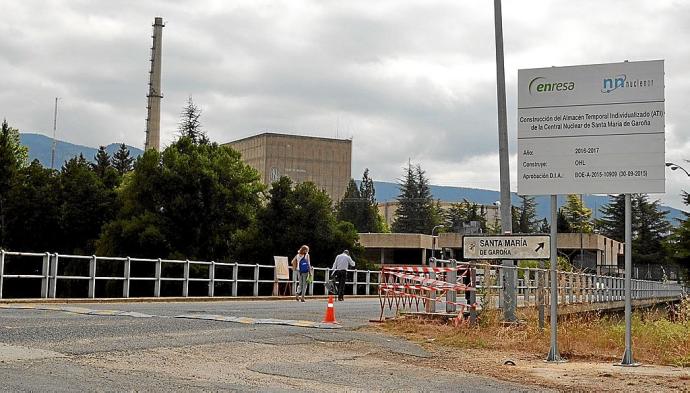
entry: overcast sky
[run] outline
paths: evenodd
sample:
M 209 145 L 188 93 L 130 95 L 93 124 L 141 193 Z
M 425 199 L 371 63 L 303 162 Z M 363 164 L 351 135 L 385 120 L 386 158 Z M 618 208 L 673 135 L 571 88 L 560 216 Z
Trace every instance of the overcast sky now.
M 493 0 L 298 1 L 223 0 L 169 1 L 25 1 L 0 0 L 0 115 L 20 131 L 52 134 L 54 96 L 59 96 L 58 139 L 93 146 L 117 142 L 143 147 L 152 23 L 155 16 L 164 17 L 163 46 L 161 145 L 169 144 L 175 137 L 180 112 L 190 94 L 203 111 L 201 121 L 211 140 L 221 143 L 263 132 L 273 132 L 353 139 L 353 177 L 359 178 L 367 166 L 375 180 L 392 181 L 400 177 L 408 160 L 421 164 L 433 184 L 499 189 L 498 171 Z M 664 59 L 666 76 L 666 160 L 690 166 L 690 116 L 690 1 L 608 0 L 503 0 L 503 9 L 512 191 L 516 190 L 516 91 L 517 69 L 610 62 Z M 680 189 L 690 189 L 690 179 L 679 171 L 667 171 L 666 194 L 652 194 L 670 206 L 682 208 Z

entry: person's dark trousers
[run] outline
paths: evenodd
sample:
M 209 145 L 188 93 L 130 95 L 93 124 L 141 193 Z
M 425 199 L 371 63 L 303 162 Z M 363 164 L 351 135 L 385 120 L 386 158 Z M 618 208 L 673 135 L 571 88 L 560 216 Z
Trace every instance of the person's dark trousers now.
M 335 273 L 337 282 L 338 298 L 339 300 L 343 300 L 345 290 L 346 280 L 346 270 L 337 270 Z

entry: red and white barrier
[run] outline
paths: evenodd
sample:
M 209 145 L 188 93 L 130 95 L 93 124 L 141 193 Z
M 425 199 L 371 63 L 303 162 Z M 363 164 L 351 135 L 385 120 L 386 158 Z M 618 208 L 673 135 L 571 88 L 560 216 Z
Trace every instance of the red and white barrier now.
M 379 289 L 379 297 L 381 308 L 380 320 L 383 320 L 386 308 L 392 311 L 394 306 L 396 315 L 402 310 L 420 312 L 420 302 L 425 312 L 430 304 L 429 309 L 433 309 L 433 305 L 438 303 L 452 305 L 457 308 L 458 314 L 455 320 L 456 325 L 464 320 L 464 312 L 468 309 L 476 309 L 476 305 L 469 305 L 464 301 L 452 301 L 446 298 L 448 294 L 455 293 L 456 297 L 463 296 L 468 292 L 475 291 L 474 282 L 474 266 L 463 264 L 457 267 L 398 266 L 394 267 L 385 267 L 381 270 Z M 453 277 L 452 272 L 456 273 L 454 280 L 448 281 L 448 276 Z

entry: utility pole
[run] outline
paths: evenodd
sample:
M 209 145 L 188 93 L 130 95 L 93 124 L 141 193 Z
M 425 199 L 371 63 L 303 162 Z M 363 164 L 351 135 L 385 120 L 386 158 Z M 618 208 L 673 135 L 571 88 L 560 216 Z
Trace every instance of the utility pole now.
M 507 125 L 505 81 L 502 24 L 501 0 L 494 0 L 495 28 L 496 54 L 497 88 L 498 120 L 499 157 L 500 173 L 501 226 L 503 234 L 508 234 L 512 232 L 512 211 L 510 195 L 510 179 Z M 517 322 L 516 305 L 517 301 L 515 284 L 516 280 L 516 273 L 513 260 L 502 260 L 504 276 L 504 321 L 509 322 Z
M 58 103 L 59 97 L 55 97 L 54 114 L 53 132 L 53 136 L 51 152 L 51 169 L 54 169 L 54 165 L 56 150 L 56 125 L 58 109 Z

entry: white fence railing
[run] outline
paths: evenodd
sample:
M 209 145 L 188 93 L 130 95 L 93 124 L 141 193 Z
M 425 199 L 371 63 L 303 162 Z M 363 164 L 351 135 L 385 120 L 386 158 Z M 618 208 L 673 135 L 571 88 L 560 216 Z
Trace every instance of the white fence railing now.
M 503 269 L 516 269 L 514 285 L 517 289 L 519 306 L 535 306 L 541 304 L 550 304 L 550 298 L 551 284 L 549 270 L 545 269 L 520 267 L 509 267 L 481 263 L 475 264 L 477 271 L 477 290 L 484 293 L 492 293 L 498 296 L 498 307 L 502 307 Z M 607 276 L 570 271 L 557 271 L 558 304 L 593 303 L 623 301 L 625 296 L 624 277 Z M 687 288 L 681 283 L 631 279 L 632 299 L 673 298 L 687 294 Z M 543 297 L 540 302 L 540 290 Z
M 0 299 L 6 298 L 6 282 L 13 280 L 21 280 L 23 286 L 31 286 L 33 280 L 36 295 L 40 294 L 40 298 L 59 298 L 59 288 L 68 282 L 80 281 L 85 283 L 72 292 L 83 292 L 84 296 L 78 297 L 96 298 L 97 282 L 122 282 L 122 297 L 130 298 L 132 284 L 136 282 L 146 282 L 153 283 L 150 293 L 141 296 L 161 297 L 163 283 L 176 282 L 181 283 L 181 289 L 177 293 L 184 297 L 190 296 L 190 283 L 202 283 L 205 288 L 202 294 L 197 288 L 197 295 L 206 296 L 261 296 L 275 294 L 275 266 L 271 265 L 185 260 L 90 256 L 49 253 L 31 253 L 11 252 L 0 250 Z M 347 293 L 366 295 L 376 294 L 380 271 L 356 270 L 348 270 Z M 325 284 L 329 282 L 331 273 L 328 268 L 314 267 L 314 280 L 309 285 L 308 294 L 329 294 Z M 289 291 L 293 295 L 296 287 L 296 274 L 291 281 L 280 281 L 284 290 L 289 282 Z M 218 294 L 217 290 L 222 287 L 226 293 Z M 133 268 L 141 272 L 136 275 L 132 274 Z M 69 266 L 69 271 L 65 270 L 64 266 Z
M 35 294 L 27 297 L 48 298 L 64 297 L 65 289 L 69 286 L 72 293 L 83 293 L 83 296 L 68 296 L 92 298 L 101 297 L 97 293 L 97 282 L 121 282 L 121 297 L 128 298 L 132 293 L 132 286 L 144 282 L 153 283 L 152 288 L 138 287 L 135 292 L 139 296 L 159 297 L 163 295 L 178 296 L 266 296 L 276 294 L 275 266 L 271 265 L 185 260 L 67 255 L 52 253 L 25 253 L 0 250 L 0 299 L 7 297 L 8 284 L 14 284 L 13 288 L 22 287 Z M 623 278 L 563 271 L 558 271 L 559 304 L 608 302 L 623 300 L 624 294 Z M 540 297 L 548 305 L 550 284 L 548 269 L 512 267 L 517 270 L 515 286 L 519 295 L 519 306 L 534 306 L 540 304 Z M 488 301 L 487 293 L 498 299 L 497 307 L 502 307 L 503 269 L 508 267 L 483 263 L 456 262 L 476 269 L 476 285 L 478 296 Z M 686 293 L 683 284 L 641 280 L 632 280 L 632 299 L 665 298 L 677 297 Z M 359 295 L 377 295 L 381 271 L 359 270 L 349 270 L 347 282 L 347 293 Z M 327 294 L 326 284 L 331 278 L 330 269 L 315 267 L 314 278 L 308 289 L 309 294 Z M 286 291 L 285 283 L 281 294 L 294 294 L 297 279 L 293 276 L 290 288 Z M 181 287 L 162 292 L 162 286 L 177 282 Z M 190 285 L 195 286 L 190 293 Z

